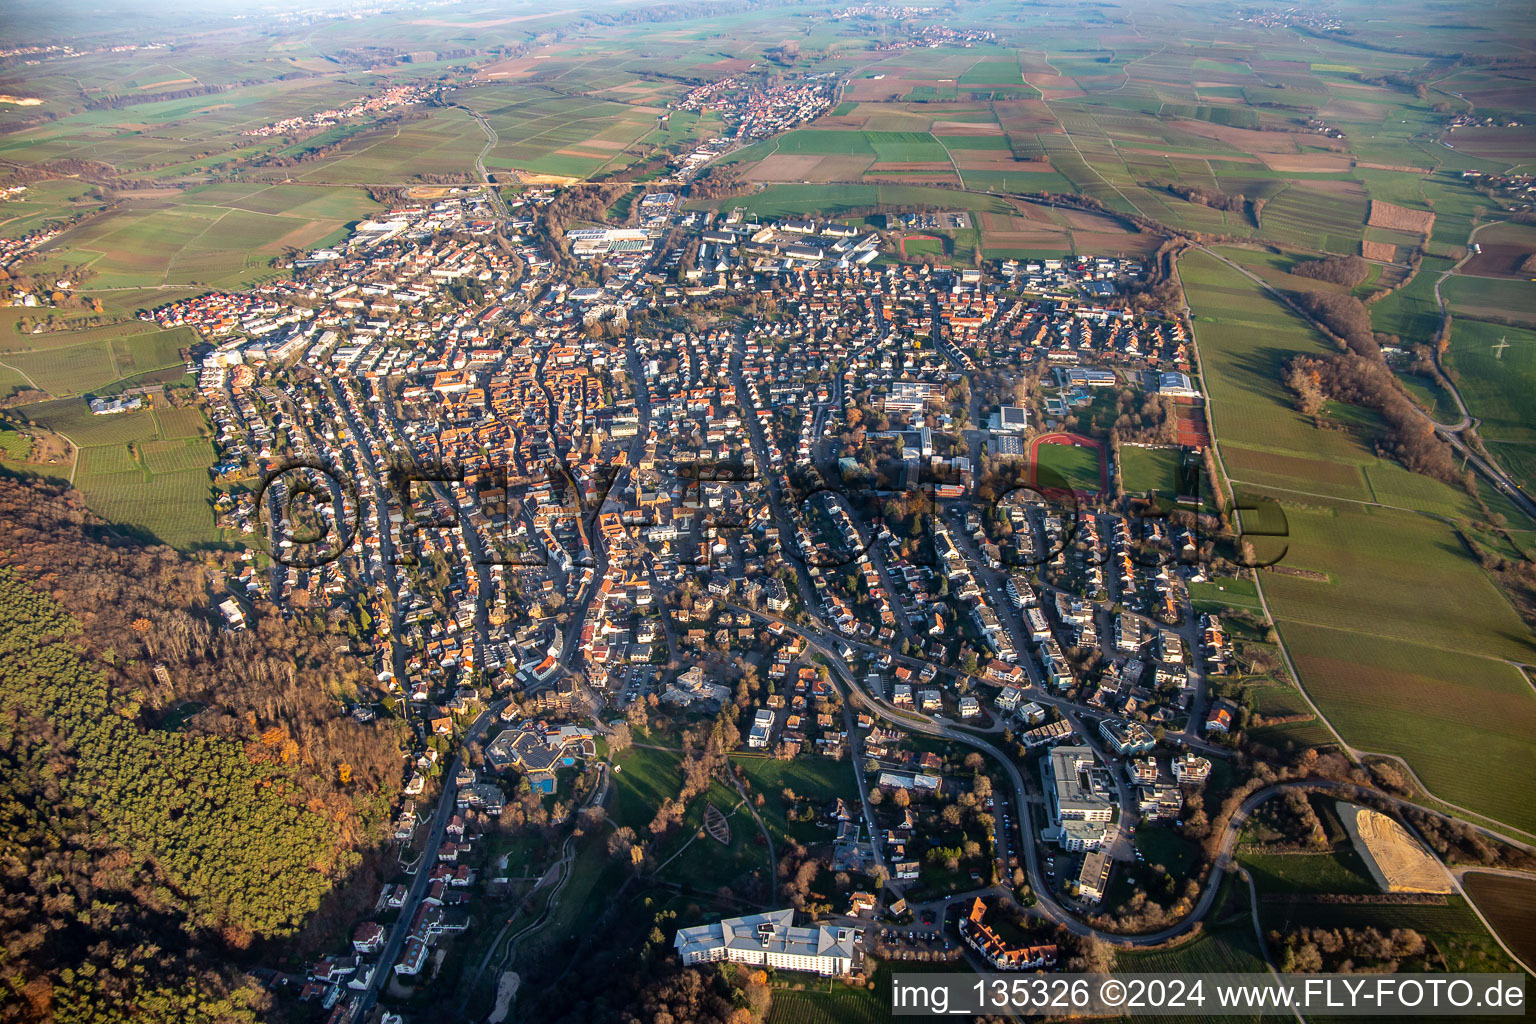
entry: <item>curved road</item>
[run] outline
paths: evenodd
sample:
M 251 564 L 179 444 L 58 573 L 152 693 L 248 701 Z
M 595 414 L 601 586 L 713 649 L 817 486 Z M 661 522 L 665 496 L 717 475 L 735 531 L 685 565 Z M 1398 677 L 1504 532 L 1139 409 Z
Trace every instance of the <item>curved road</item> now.
M 1242 827 L 1253 810 L 1272 797 L 1287 790 L 1323 790 L 1354 799 L 1371 797 L 1397 810 L 1412 809 L 1457 821 L 1439 810 L 1357 784 L 1322 778 L 1308 778 L 1278 782 L 1250 794 L 1226 823 L 1215 859 L 1195 906 L 1181 921 L 1154 932 L 1130 936 L 1106 931 L 1084 923 L 1054 899 L 1048 882 L 1042 874 L 1034 841 L 1033 804 L 1022 774 L 1013 760 L 981 736 L 946 722 L 897 712 L 859 687 L 840 656 L 814 632 L 785 622 L 826 658 L 834 676 L 850 701 L 855 700 L 874 715 L 898 727 L 950 740 L 973 748 L 996 761 L 1006 773 L 1018 809 L 1017 826 L 1032 891 L 1038 902 L 1025 911 L 1063 926 L 1075 934 L 1122 947 L 1156 946 L 1189 933 L 1208 913 L 1220 891 L 1225 873 L 1233 867 L 1232 852 Z M 1465 823 L 1484 835 L 1532 853 L 1536 848 L 1513 837 L 1473 823 Z M 782 622 L 775 617 L 741 608 L 760 617 Z
M 499 191 L 492 182 L 484 164 L 484 159 L 499 142 L 499 136 L 484 115 L 462 104 L 453 104 L 463 110 L 479 123 L 487 138 L 486 144 L 477 155 L 474 162 L 475 170 L 486 187 L 499 216 L 504 218 L 508 215 Z M 521 178 L 514 169 L 512 173 L 514 177 Z
M 374 978 L 358 1001 L 353 1021 L 358 1024 L 366 1020 L 377 999 L 385 978 L 393 976 L 393 969 L 410 929 L 419 903 L 426 892 L 430 867 L 437 861 L 437 853 L 445 834 L 446 827 L 456 807 L 457 785 L 455 779 L 462 765 L 461 755 L 456 755 L 443 776 L 443 788 L 421 856 L 405 902 L 384 946 Z M 483 735 L 493 719 L 508 702 L 503 700 L 485 709 L 477 718 L 465 735 L 465 745 Z

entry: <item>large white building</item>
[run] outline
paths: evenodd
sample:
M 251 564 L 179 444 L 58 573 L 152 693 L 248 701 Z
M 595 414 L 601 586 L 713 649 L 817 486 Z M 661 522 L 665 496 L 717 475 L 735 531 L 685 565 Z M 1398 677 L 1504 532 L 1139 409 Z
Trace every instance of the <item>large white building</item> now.
M 678 930 L 674 945 L 685 964 L 728 961 L 831 976 L 851 973 L 856 957 L 854 929 L 845 927 L 823 926 L 794 926 L 792 909 L 787 908 Z

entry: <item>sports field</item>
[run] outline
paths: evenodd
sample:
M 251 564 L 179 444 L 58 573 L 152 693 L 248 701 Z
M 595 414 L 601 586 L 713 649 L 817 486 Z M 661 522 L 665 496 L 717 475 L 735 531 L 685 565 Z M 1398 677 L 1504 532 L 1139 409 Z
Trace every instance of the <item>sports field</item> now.
M 1078 492 L 1097 493 L 1107 490 L 1105 483 L 1106 469 L 1102 443 L 1088 438 L 1070 434 L 1049 434 L 1034 439 L 1030 447 L 1031 481 L 1044 489 L 1058 488 L 1064 485 Z
M 1182 448 L 1152 448 L 1122 444 L 1118 453 L 1124 489 L 1130 493 L 1143 493 L 1154 490 L 1163 495 L 1176 496 L 1179 480 L 1178 470 L 1181 462 Z

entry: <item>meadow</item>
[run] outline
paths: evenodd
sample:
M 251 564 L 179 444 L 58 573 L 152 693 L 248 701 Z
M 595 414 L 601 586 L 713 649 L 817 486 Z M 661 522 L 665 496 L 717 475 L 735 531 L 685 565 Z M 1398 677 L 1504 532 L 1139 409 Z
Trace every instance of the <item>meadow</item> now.
M 1292 895 L 1316 893 L 1371 894 L 1380 891 L 1358 852 L 1347 841 L 1334 848 L 1316 852 L 1244 852 L 1239 854 L 1239 860 L 1248 870 L 1261 894 Z
M 1532 473 L 1532 459 L 1536 454 L 1536 405 L 1531 398 L 1536 388 L 1536 331 L 1462 318 L 1454 320 L 1450 347 L 1444 358 L 1448 368 L 1458 373 L 1458 386 L 1470 413 L 1481 421 L 1479 432 L 1491 446 L 1490 451 L 1528 487 L 1536 483 Z

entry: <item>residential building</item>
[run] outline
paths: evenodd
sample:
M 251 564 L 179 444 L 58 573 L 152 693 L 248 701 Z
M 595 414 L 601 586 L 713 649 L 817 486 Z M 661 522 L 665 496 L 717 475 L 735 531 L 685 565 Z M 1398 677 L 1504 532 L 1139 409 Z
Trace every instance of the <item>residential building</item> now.
M 1043 841 L 1055 843 L 1070 851 L 1099 849 L 1108 837 L 1108 827 L 1113 818 L 1115 808 L 1106 771 L 1098 762 L 1091 748 L 1084 746 L 1062 746 L 1054 749 L 1042 759 L 1049 823 L 1040 835 Z

